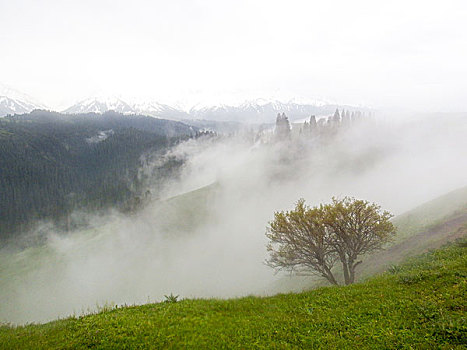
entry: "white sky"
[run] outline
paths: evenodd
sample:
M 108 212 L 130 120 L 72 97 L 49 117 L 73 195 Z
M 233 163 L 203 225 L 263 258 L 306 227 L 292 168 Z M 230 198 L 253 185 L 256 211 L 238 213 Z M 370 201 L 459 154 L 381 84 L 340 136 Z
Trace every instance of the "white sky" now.
M 286 99 L 293 97 L 324 97 L 343 103 L 364 104 L 379 108 L 405 108 L 436 111 L 467 111 L 467 1 L 398 1 L 355 0 L 351 1 L 270 1 L 172 0 L 168 1 L 118 0 L 0 0 L 0 82 L 27 93 L 55 109 L 64 109 L 78 100 L 97 93 L 133 98 L 137 97 L 171 103 L 175 101 L 224 102 L 246 98 L 271 97 Z

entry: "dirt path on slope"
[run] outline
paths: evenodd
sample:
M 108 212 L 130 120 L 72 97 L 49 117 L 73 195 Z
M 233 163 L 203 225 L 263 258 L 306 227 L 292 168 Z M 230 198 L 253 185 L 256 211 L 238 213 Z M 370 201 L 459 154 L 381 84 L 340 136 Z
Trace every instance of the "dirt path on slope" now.
M 367 277 L 376 273 L 385 271 L 389 266 L 400 263 L 406 258 L 426 252 L 430 250 L 439 248 L 446 243 L 461 237 L 467 234 L 467 210 L 455 214 L 439 224 L 434 225 L 423 231 L 408 238 L 404 241 L 377 253 L 365 259 L 357 272 L 358 279 Z

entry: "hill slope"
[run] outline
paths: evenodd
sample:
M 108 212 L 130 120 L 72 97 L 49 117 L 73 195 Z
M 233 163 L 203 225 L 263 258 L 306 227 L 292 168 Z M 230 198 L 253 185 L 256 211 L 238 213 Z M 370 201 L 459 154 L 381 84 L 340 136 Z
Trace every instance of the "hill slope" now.
M 28 114 L 5 117 L 0 120 L 0 203 L 0 240 L 27 230 L 29 225 L 37 220 L 45 219 L 67 221 L 69 215 L 74 209 L 81 208 L 101 209 L 109 206 L 124 207 L 136 196 L 141 196 L 141 182 L 138 176 L 141 156 L 148 152 L 164 152 L 173 144 L 192 135 L 197 129 L 179 122 L 164 120 L 141 116 L 127 116 L 113 112 L 102 114 L 66 115 L 44 111 L 35 111 Z M 165 169 L 169 175 L 171 169 Z
M 426 203 L 395 218 L 393 221 L 397 229 L 396 241 L 384 250 L 373 254 L 363 260 L 358 273 L 358 278 L 364 278 L 383 271 L 392 265 L 397 264 L 409 257 L 415 255 L 420 254 L 429 250 L 438 248 L 447 242 L 452 241 L 467 234 L 467 186 L 453 191 Z
M 226 300 L 184 300 L 177 302 L 175 297 L 168 297 L 167 302 L 136 307 L 121 307 L 91 315 L 52 322 L 47 324 L 16 327 L 4 326 L 0 328 L 0 349 L 27 349 L 127 348 L 317 348 L 463 348 L 467 345 L 466 306 L 464 297 L 467 292 L 467 240 L 465 239 L 443 249 L 423 255 L 385 274 L 363 283 L 350 286 L 324 288 L 300 294 L 287 294 L 264 298 L 251 297 Z

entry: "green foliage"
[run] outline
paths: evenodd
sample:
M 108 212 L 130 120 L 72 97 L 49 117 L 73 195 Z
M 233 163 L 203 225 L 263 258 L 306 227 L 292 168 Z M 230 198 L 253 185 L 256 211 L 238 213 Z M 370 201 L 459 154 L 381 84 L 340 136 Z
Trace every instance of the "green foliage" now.
M 284 294 L 266 298 L 252 297 L 224 300 L 183 300 L 176 303 L 149 304 L 137 307 L 122 307 L 96 314 L 57 321 L 41 325 L 29 325 L 18 327 L 4 325 L 0 327 L 0 349 L 83 349 L 88 348 L 111 349 L 149 349 L 172 348 L 207 349 L 230 348 L 335 349 L 464 349 L 467 345 L 467 328 L 465 296 L 467 292 L 467 256 L 464 241 L 410 260 L 400 267 L 400 271 L 381 275 L 364 283 L 341 287 L 330 287 L 297 294 Z M 419 276 L 423 276 L 408 284 L 401 282 L 401 276 Z
M 270 254 L 268 265 L 277 269 L 284 269 L 305 274 L 311 270 L 326 278 L 333 284 L 337 284 L 331 270 L 337 258 L 331 243 L 331 233 L 323 223 L 323 213 L 320 208 L 310 208 L 306 206 L 304 200 L 300 199 L 297 203 L 295 209 L 291 211 L 281 212 L 275 212 L 273 221 L 269 223 L 267 230 L 266 235 L 270 240 L 267 249 Z
M 331 270 L 334 264 L 338 259 L 342 264 L 345 284 L 352 284 L 355 279 L 355 269 L 363 261 L 356 261 L 360 256 L 380 249 L 395 236 L 395 228 L 391 222 L 392 215 L 386 211 L 381 211 L 380 206 L 370 202 L 353 198 L 346 197 L 341 200 L 333 198 L 332 203 L 311 208 L 305 205 L 305 200 L 299 199 L 294 210 L 283 212 L 276 212 L 274 219 L 267 228 L 266 236 L 271 240 L 267 248 L 270 253 L 268 265 L 274 268 L 301 272 L 312 271 L 324 277 L 332 284 L 338 284 Z
M 64 229 L 69 229 L 73 224 L 71 213 L 75 210 L 92 211 L 113 207 L 125 211 L 130 211 L 142 204 L 145 197 L 144 180 L 139 172 L 142 155 L 148 152 L 156 152 L 160 156 L 172 145 L 190 136 L 192 129 L 181 123 L 140 116 L 127 116 L 114 113 L 77 115 L 66 115 L 42 111 L 36 111 L 30 114 L 5 117 L 0 120 L 0 222 L 0 239 L 4 239 L 28 230 L 33 222 L 40 220 L 50 220 Z M 173 175 L 180 166 L 181 162 L 171 161 L 156 169 L 155 178 L 162 179 Z
M 388 272 L 392 274 L 396 274 L 396 273 L 400 272 L 401 269 L 400 266 L 396 265 L 392 265 L 388 268 Z
M 165 298 L 164 302 L 167 303 L 174 303 L 178 302 L 179 295 L 173 295 L 172 293 L 169 295 L 164 295 Z

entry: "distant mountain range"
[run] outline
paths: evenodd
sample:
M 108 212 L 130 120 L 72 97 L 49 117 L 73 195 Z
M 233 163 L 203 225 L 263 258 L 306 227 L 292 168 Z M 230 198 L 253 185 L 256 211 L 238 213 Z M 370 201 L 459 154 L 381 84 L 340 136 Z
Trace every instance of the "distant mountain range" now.
M 63 111 L 63 113 L 72 114 L 93 113 L 97 113 L 102 114 L 110 110 L 120 113 L 125 114 L 135 114 L 135 110 L 130 105 L 123 101 L 117 98 L 90 98 L 79 102 Z
M 93 97 L 79 102 L 63 111 L 63 113 L 70 114 L 96 113 L 102 114 L 108 111 L 113 111 L 127 115 L 145 115 L 163 119 L 180 120 L 206 120 L 222 122 L 232 121 L 257 124 L 274 122 L 277 113 L 285 112 L 291 121 L 307 118 L 311 115 L 322 116 L 333 114 L 336 108 L 352 111 L 366 111 L 370 109 L 363 107 L 345 106 L 318 100 L 302 101 L 292 100 L 285 102 L 274 100 L 259 99 L 247 101 L 239 105 L 195 106 L 188 110 L 184 110 L 153 101 L 134 103 L 127 102 L 117 97 Z M 48 109 L 39 103 L 33 102 L 24 95 L 18 95 L 14 97 L 7 95 L 3 96 L 0 89 L 0 116 L 27 113 L 35 109 Z
M 291 121 L 308 118 L 312 115 L 321 116 L 326 116 L 331 115 L 335 112 L 336 108 L 342 109 L 343 108 L 350 111 L 363 110 L 367 111 L 369 108 L 359 108 L 351 106 L 346 106 L 324 103 L 321 101 L 297 102 L 293 100 L 286 102 L 275 100 L 256 99 L 256 100 L 247 101 L 237 106 L 220 105 L 220 106 L 205 107 L 197 109 L 191 109 L 189 112 L 190 117 L 194 119 L 200 119 L 222 121 L 235 121 L 249 123 L 269 123 L 274 122 L 278 113 L 285 113 Z
M 0 117 L 8 115 L 28 113 L 35 109 L 45 109 L 46 107 L 25 94 L 0 84 Z
M 306 118 L 312 115 L 332 115 L 336 108 L 344 108 L 349 111 L 360 110 L 370 110 L 367 108 L 362 108 L 324 103 L 323 101 L 297 102 L 293 100 L 286 102 L 275 100 L 258 99 L 245 102 L 239 105 L 196 106 L 186 111 L 168 105 L 155 102 L 138 103 L 130 104 L 118 98 L 104 99 L 92 98 L 78 103 L 65 110 L 64 113 L 103 113 L 110 110 L 125 114 L 135 114 L 146 115 L 164 119 L 187 120 L 208 120 L 222 122 L 233 121 L 247 123 L 270 123 L 275 121 L 277 113 L 285 112 L 291 121 Z

